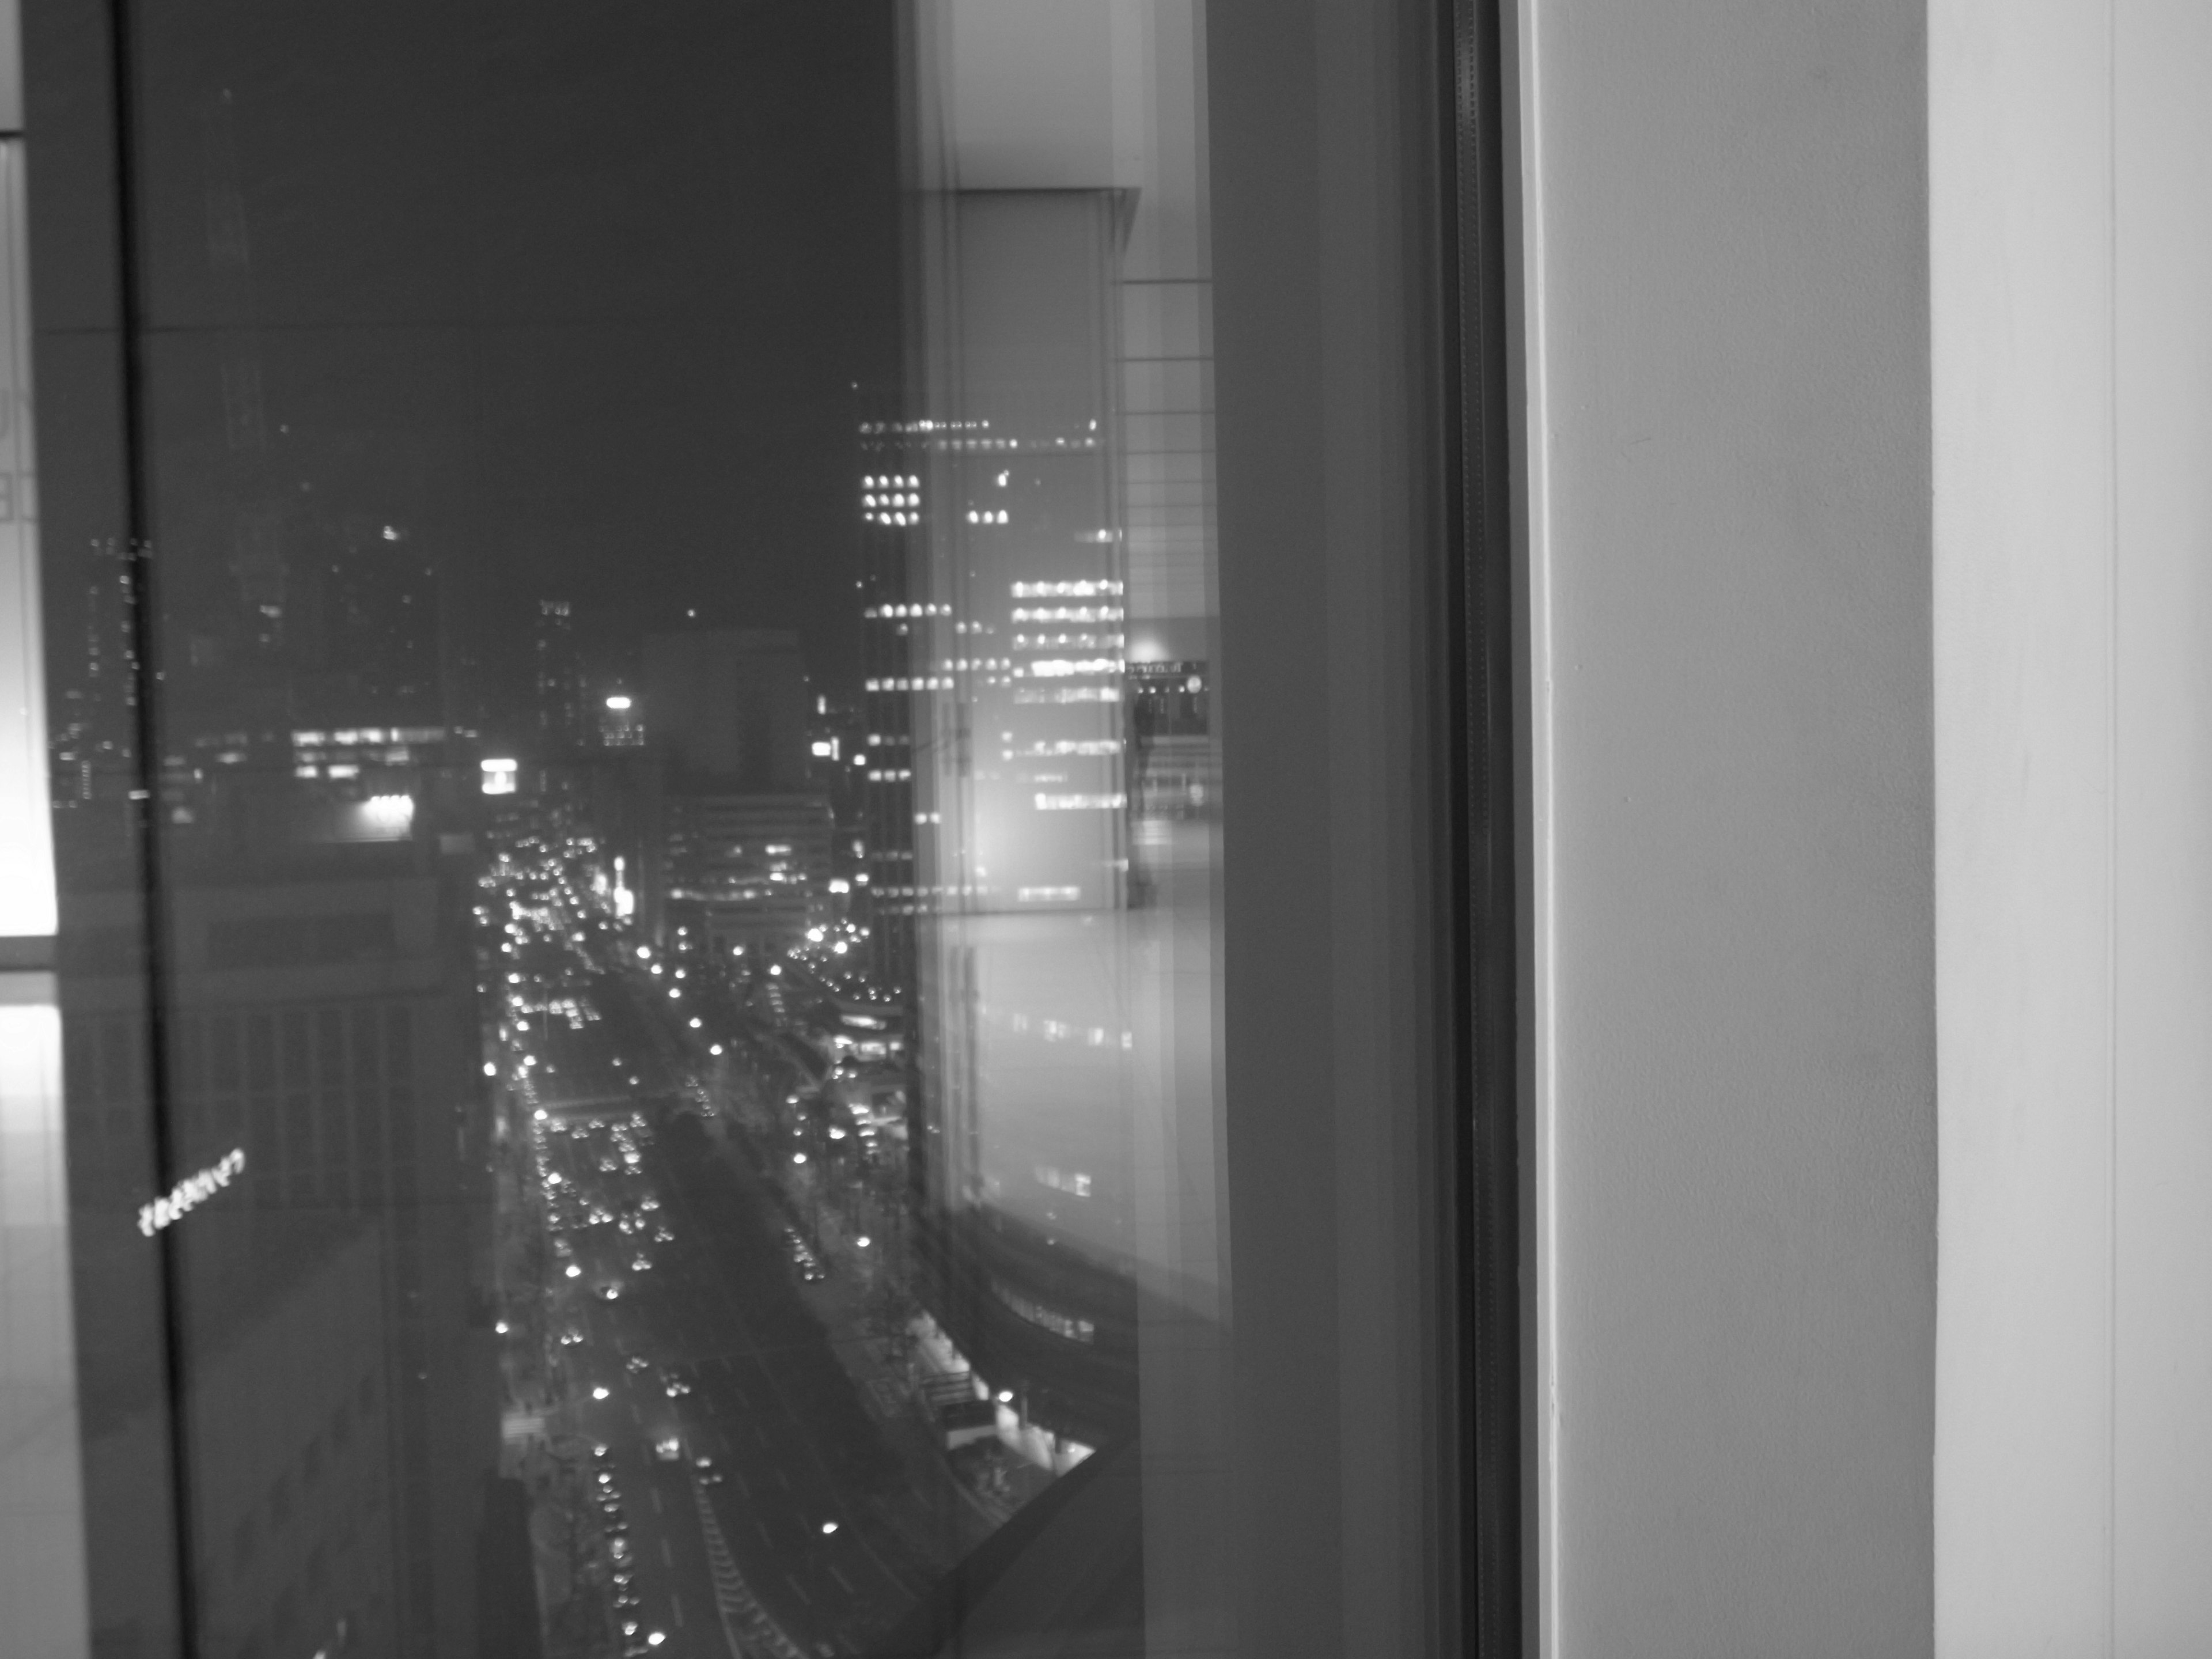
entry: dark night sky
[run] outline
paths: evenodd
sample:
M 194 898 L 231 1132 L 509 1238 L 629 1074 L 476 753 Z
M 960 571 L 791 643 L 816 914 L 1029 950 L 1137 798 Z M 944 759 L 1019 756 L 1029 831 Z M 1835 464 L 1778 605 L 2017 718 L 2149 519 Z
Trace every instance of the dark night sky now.
M 836 689 L 857 671 L 855 384 L 886 388 L 899 361 L 893 0 L 686 0 L 644 7 L 572 1 L 382 0 L 374 6 L 262 0 L 248 4 L 144 7 L 143 100 L 157 541 L 196 592 L 222 592 L 240 503 L 283 498 L 299 522 L 347 517 L 394 521 L 440 562 L 465 644 L 502 702 L 520 689 L 536 599 L 571 598 L 588 646 L 605 662 L 696 606 L 701 622 L 799 629 L 817 682 Z M 224 365 L 258 362 L 270 443 L 264 459 L 242 462 L 224 441 Z M 251 264 L 227 273 L 210 249 L 228 178 L 234 179 Z

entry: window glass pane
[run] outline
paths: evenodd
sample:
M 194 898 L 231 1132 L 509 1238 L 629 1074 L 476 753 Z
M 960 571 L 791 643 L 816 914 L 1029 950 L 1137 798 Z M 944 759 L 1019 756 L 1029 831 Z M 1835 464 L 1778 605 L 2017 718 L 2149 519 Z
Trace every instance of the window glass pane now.
M 1217 987 L 1220 823 L 1204 15 L 1192 0 L 852 0 L 655 9 L 407 1 L 350 10 L 244 0 L 212 9 L 124 5 L 122 33 L 52 7 L 33 25 L 51 118 L 41 261 L 49 645 L 92 1632 L 101 1656 L 920 1654 L 1040 1641 L 1097 1653 L 1214 1650 L 1224 1626 L 1226 1292 Z

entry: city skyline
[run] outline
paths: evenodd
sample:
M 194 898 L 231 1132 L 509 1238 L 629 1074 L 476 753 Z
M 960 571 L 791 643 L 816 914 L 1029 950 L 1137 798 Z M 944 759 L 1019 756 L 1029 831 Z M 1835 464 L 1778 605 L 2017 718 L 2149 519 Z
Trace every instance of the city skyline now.
M 334 60 L 306 50 L 323 26 L 283 8 L 246 6 L 226 25 L 149 15 L 143 119 L 182 140 L 149 156 L 143 307 L 158 325 L 143 364 L 154 441 L 149 495 L 164 671 L 190 679 L 194 651 L 238 653 L 296 635 L 297 580 L 329 542 L 390 526 L 436 568 L 453 617 L 451 673 L 487 726 L 526 713 L 535 606 L 548 596 L 575 605 L 578 646 L 595 672 L 629 674 L 647 635 L 689 622 L 795 629 L 825 687 L 858 678 L 858 530 L 848 510 L 854 433 L 863 402 L 900 378 L 893 14 L 888 0 L 859 0 L 754 15 L 703 10 L 666 20 L 667 39 L 605 40 L 599 9 L 571 0 L 533 9 L 526 29 L 408 0 Z M 106 456 L 96 447 L 56 445 L 46 457 L 49 545 L 60 551 L 108 536 Z M 440 162 L 459 154 L 507 167 L 516 134 L 570 127 L 548 59 L 593 53 L 592 127 L 489 186 Z M 59 227 L 33 226 L 49 305 L 41 326 L 66 329 L 105 252 Z M 58 202 L 94 155 L 58 143 L 41 153 Z M 260 635 L 210 625 L 204 611 L 234 594 Z M 342 225 L 318 210 L 333 190 L 349 203 Z M 708 199 L 696 191 L 703 155 L 716 182 Z M 427 172 L 444 179 L 433 204 L 416 186 Z M 582 294 L 595 321 L 568 325 Z
M 591 65 L 605 101 L 526 167 L 496 121 L 562 115 L 508 52 L 575 54 L 598 38 L 564 1 L 527 29 L 453 27 L 454 61 L 415 82 L 417 54 L 366 38 L 354 63 L 287 61 L 288 16 L 198 58 L 151 31 L 143 119 L 183 141 L 149 161 L 140 554 L 94 532 L 111 501 L 68 458 L 52 482 L 57 611 L 82 647 L 51 750 L 74 810 L 64 859 L 70 1042 L 96 1047 L 85 999 L 121 1005 L 143 974 L 162 1010 L 140 1080 L 71 1099 L 105 1200 L 143 1200 L 135 1166 L 234 1171 L 220 1194 L 88 1251 L 80 1291 L 110 1320 L 94 1388 L 141 1383 L 149 1299 L 106 1296 L 158 1253 L 192 1332 L 175 1360 L 181 1618 L 256 1659 L 310 1644 L 574 1655 L 654 1644 L 704 1659 L 719 1621 L 765 1651 L 870 1654 L 939 1601 L 962 1559 L 1054 1486 L 1104 1485 L 1128 1536 L 1141 1356 L 1164 1328 L 1139 1279 L 1169 1264 L 1139 1182 L 1160 1019 L 1128 1000 L 1127 975 L 1197 963 L 1199 795 L 1133 787 L 1133 732 L 1204 755 L 1205 620 L 1186 603 L 1206 544 L 1196 428 L 1167 447 L 1123 414 L 1190 422 L 1196 406 L 1129 392 L 1145 329 L 1201 337 L 1202 289 L 1156 317 L 1158 214 L 1101 189 L 963 196 L 940 222 L 954 286 L 908 305 L 915 268 L 886 5 L 677 23 L 683 46 L 750 58 L 735 83 L 641 74 L 672 49 Z M 118 1533 L 96 1538 L 95 1618 L 112 1640 L 162 1620 L 164 1586 L 134 1583 Z M 352 1532 L 329 1477 L 340 1443 L 386 1520 Z M 1180 692 L 1133 695 L 1128 662 L 1173 637 Z M 150 1439 L 100 1437 L 108 1465 L 152 1468 Z M 1139 1577 L 1117 1568 L 1100 1616 L 1133 1617 Z M 484 162 L 420 193 L 416 173 L 464 151 Z M 264 1400 L 268 1433 L 220 1411 L 219 1393 Z M 371 1394 L 389 1426 L 369 1458 L 359 1427 Z M 334 1301 L 360 1306 L 342 1335 L 317 1324 Z

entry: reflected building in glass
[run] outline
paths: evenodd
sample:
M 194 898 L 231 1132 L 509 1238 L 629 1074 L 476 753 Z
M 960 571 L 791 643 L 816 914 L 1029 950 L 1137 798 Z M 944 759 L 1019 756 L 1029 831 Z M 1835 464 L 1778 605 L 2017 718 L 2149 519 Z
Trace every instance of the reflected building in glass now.
M 936 616 L 933 608 L 912 598 L 921 585 L 923 513 L 921 459 L 927 452 L 926 433 L 917 422 L 884 419 L 864 422 L 860 427 L 861 619 L 864 797 L 862 818 L 864 912 L 869 922 L 871 969 L 879 983 L 907 993 L 915 978 L 915 926 L 921 899 L 915 860 L 916 826 L 914 781 L 916 642 L 921 629 Z
M 487 1501 L 497 1476 L 497 1389 L 489 1311 L 487 1133 L 471 932 L 477 845 L 465 747 L 448 726 L 301 729 L 264 743 L 189 727 L 169 733 L 158 933 L 166 1063 L 156 1080 L 144 1060 L 143 982 L 146 933 L 127 865 L 73 846 L 64 876 L 62 990 L 78 1225 L 88 1486 L 100 1511 L 160 1514 L 167 1437 L 190 1476 L 192 1614 L 220 1650 L 260 1656 L 352 1641 L 367 1651 L 470 1650 L 483 1623 L 528 1613 L 528 1584 L 483 1583 Z M 119 1651 L 167 1624 L 169 1589 L 128 1541 L 106 1534 L 90 1560 L 95 1627 Z M 159 1083 L 173 1170 L 233 1171 L 187 1215 L 148 1225 L 149 1085 Z M 160 1367 L 143 1349 L 160 1250 L 172 1250 L 179 1331 L 173 1419 Z M 422 717 L 421 705 L 401 698 L 387 717 Z
M 98 528 L 107 503 L 64 493 L 50 504 L 77 546 L 58 591 L 86 595 L 82 656 L 57 653 L 53 676 L 76 691 L 61 742 L 88 745 L 93 780 L 151 732 L 150 757 L 112 808 L 62 816 L 60 961 L 88 1509 L 100 1518 L 87 1563 L 95 1651 L 163 1653 L 180 1613 L 207 1650 L 264 1659 L 296 1651 L 476 1652 L 484 1630 L 532 1618 L 530 1585 L 483 1567 L 514 1557 L 487 1534 L 498 1486 L 499 1399 L 489 1282 L 489 1134 L 472 938 L 480 795 L 477 746 L 455 717 L 453 635 L 439 550 L 411 532 L 421 455 L 411 438 L 363 429 L 326 429 L 307 444 L 270 416 L 249 236 L 227 92 L 198 105 L 205 224 L 197 285 L 148 361 L 170 416 L 148 441 L 166 513 L 159 547 L 134 571 Z M 124 827 L 135 822 L 154 838 L 150 859 Z
M 1109 1464 L 1133 1541 L 1141 1513 L 1144 1620 L 1155 1629 L 1211 1627 L 1212 1517 L 1218 1516 L 1222 1284 L 1212 952 L 1218 787 L 1201 690 L 1212 650 L 1208 275 L 1195 15 L 1172 6 L 980 26 L 960 7 L 925 8 L 916 52 L 923 201 L 917 258 L 922 296 L 914 429 L 925 548 L 908 602 L 915 884 L 928 901 L 917 949 L 921 1103 L 913 1152 L 922 1204 L 921 1296 L 935 1327 L 931 1354 L 987 1407 L 999 1444 L 1039 1472 Z

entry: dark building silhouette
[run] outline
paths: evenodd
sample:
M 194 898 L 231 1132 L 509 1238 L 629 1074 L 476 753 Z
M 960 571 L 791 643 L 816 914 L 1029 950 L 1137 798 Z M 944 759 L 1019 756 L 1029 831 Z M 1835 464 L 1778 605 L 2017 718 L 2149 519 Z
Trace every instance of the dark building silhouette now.
M 810 698 L 797 635 L 777 630 L 728 629 L 653 635 L 645 642 L 644 702 L 650 744 L 661 755 L 673 788 L 729 793 L 772 793 L 805 790 L 807 786 Z
M 337 525 L 301 524 L 295 533 L 299 553 L 292 561 L 292 626 L 288 659 L 298 714 L 307 722 L 348 726 L 441 724 L 450 706 L 447 632 L 441 578 L 435 559 L 410 531 L 399 525 L 350 516 Z
M 584 673 L 576 640 L 571 604 L 566 599 L 540 599 L 532 635 L 536 726 L 542 758 L 549 762 L 589 745 L 592 731 L 587 708 Z
M 652 636 L 644 646 L 644 712 L 648 749 L 640 912 L 647 935 L 665 944 L 674 927 L 698 925 L 712 946 L 726 951 L 738 945 L 790 943 L 802 935 L 826 900 L 832 866 L 833 814 L 827 793 L 811 786 L 810 696 L 797 636 L 787 631 L 721 629 Z

